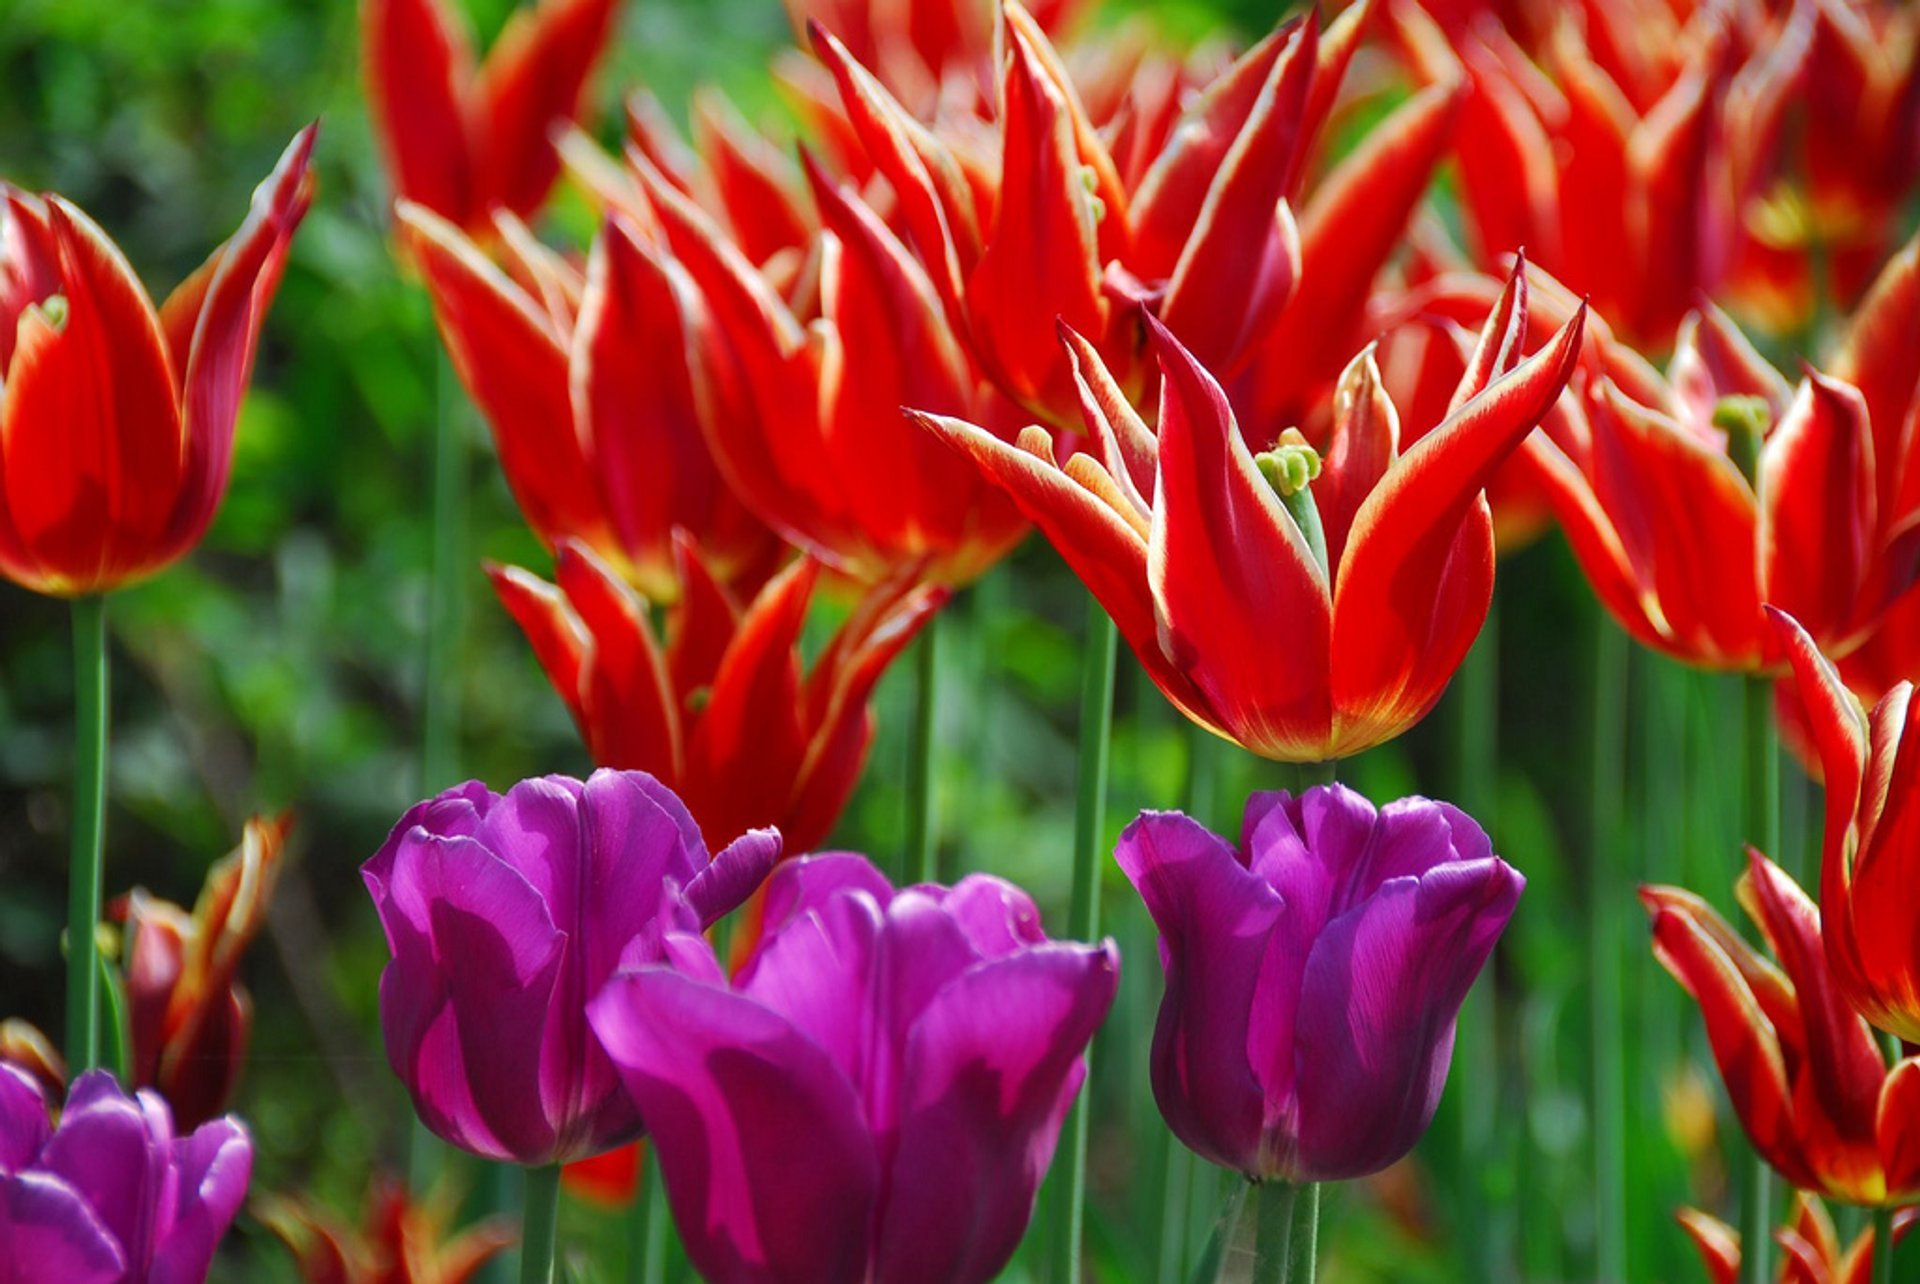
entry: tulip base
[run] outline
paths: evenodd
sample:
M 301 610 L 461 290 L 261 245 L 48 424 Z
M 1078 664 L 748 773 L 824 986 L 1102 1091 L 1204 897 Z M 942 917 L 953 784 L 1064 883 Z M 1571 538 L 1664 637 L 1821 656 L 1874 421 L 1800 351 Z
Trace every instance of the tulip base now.
M 100 1006 L 102 967 L 96 936 L 103 892 L 103 842 L 108 733 L 108 688 L 106 602 L 103 596 L 88 596 L 72 600 L 75 668 L 75 734 L 67 944 L 66 1054 L 71 1075 L 77 1075 L 101 1065 Z
M 1212 1278 L 1213 1284 L 1312 1284 L 1316 1271 L 1319 1200 L 1319 1185 L 1270 1181 L 1249 1183 L 1243 1188 L 1229 1219 L 1225 1245 Z
M 524 1284 L 550 1284 L 554 1281 L 557 1240 L 557 1220 L 561 1169 L 558 1164 L 525 1169 L 520 1281 Z

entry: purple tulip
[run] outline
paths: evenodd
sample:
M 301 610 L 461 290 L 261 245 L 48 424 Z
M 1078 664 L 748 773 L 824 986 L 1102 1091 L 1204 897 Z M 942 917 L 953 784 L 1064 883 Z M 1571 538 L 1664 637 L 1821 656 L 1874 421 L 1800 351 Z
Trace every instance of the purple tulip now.
M 48 1104 L 37 1082 L 15 1066 L 0 1064 L 0 1284 L 59 1281 L 63 1284 L 194 1284 L 205 1279 L 217 1245 L 244 1199 L 251 1172 L 252 1150 L 245 1128 L 231 1115 L 207 1122 L 186 1137 L 175 1137 L 168 1105 L 150 1090 L 129 1097 L 106 1071 L 89 1071 L 73 1084 L 57 1127 L 50 1126 Z
M 1469 817 L 1449 805 L 1415 797 L 1378 810 L 1352 790 L 1335 785 L 1310 789 L 1297 799 L 1286 792 L 1255 793 L 1246 805 L 1239 851 L 1181 812 L 1145 812 L 1123 832 L 1116 854 L 1160 930 L 1166 988 L 1151 1053 L 1155 1097 L 1172 1132 L 1201 1156 L 1254 1178 L 1307 1182 L 1356 1178 L 1383 1169 L 1409 1152 L 1431 1121 L 1445 1082 L 1459 1007 L 1515 907 L 1525 879 L 1492 854 L 1487 837 Z
M 585 1003 L 619 967 L 652 960 L 666 931 L 697 932 L 744 901 L 779 855 L 778 834 L 753 830 L 710 860 L 699 830 L 675 794 L 645 772 L 601 770 L 584 782 L 558 776 L 523 781 L 500 796 L 474 781 L 413 807 L 362 871 L 394 954 L 381 979 L 381 1015 L 389 1061 L 428 1128 L 451 1144 L 481 1156 L 532 1166 L 571 1162 L 634 1140 L 643 1130 L 640 1115 L 586 1025 Z
M 590 1021 L 651 1126 L 668 1198 L 691 1260 L 712 1284 L 763 1284 L 855 1280 L 873 1284 L 973 1284 L 993 1278 L 1011 1256 L 1031 1215 L 1034 1196 L 1085 1070 L 1082 1053 L 1113 1002 L 1119 965 L 1115 947 L 1049 942 L 1030 898 L 1003 880 L 975 875 L 949 889 L 926 884 L 896 892 L 864 857 L 838 854 L 793 861 L 778 869 L 768 884 L 765 936 L 731 987 L 704 938 L 677 932 L 666 943 L 670 963 L 621 973 L 590 1004 Z

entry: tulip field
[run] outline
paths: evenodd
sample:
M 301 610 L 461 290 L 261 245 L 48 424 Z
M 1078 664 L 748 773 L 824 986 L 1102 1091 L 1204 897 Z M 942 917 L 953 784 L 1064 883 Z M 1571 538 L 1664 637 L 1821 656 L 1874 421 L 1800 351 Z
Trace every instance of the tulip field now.
M 988 1284 L 1892 1283 L 1920 1273 L 1920 561 L 1920 9 L 1904 0 L 482 0 L 13 0 L 0 34 L 0 1284 Z

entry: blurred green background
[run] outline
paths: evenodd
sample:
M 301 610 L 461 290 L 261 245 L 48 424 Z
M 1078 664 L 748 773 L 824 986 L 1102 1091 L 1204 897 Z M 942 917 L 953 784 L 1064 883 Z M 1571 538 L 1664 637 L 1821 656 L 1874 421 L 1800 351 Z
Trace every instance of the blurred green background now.
M 298 127 L 320 115 L 319 197 L 296 241 L 241 423 L 231 489 L 215 530 L 189 562 L 113 601 L 114 725 L 107 880 L 109 896 L 138 884 L 187 905 L 249 812 L 293 808 L 299 825 L 268 929 L 245 967 L 258 1009 L 251 1064 L 236 1104 L 258 1138 L 255 1193 L 305 1191 L 344 1214 L 355 1211 L 373 1167 L 405 1160 L 406 1102 L 381 1057 L 375 1003 L 384 944 L 355 870 L 418 791 L 417 746 L 428 563 L 427 462 L 439 359 L 423 296 L 390 257 L 382 180 L 359 93 L 355 5 L 334 0 L 10 0 L 0 31 L 0 174 L 21 187 L 59 190 L 96 215 L 161 294 L 239 222 L 251 190 Z M 1443 1115 L 1411 1165 L 1328 1198 L 1326 1280 L 1593 1279 L 1593 1050 L 1623 1047 L 1631 1279 L 1700 1277 L 1670 1214 L 1678 1202 L 1719 1200 L 1722 1091 L 1700 1071 L 1698 1018 L 1651 959 L 1628 875 L 1686 882 L 1725 906 L 1736 865 L 1738 690 L 1637 654 L 1631 658 L 1628 806 L 1595 818 L 1585 802 L 1596 612 L 1564 549 L 1551 538 L 1502 565 L 1499 654 L 1501 772 L 1463 780 L 1457 761 L 1458 694 L 1414 734 L 1343 772 L 1378 802 L 1416 790 L 1469 803 L 1531 885 L 1468 1017 L 1495 1034 L 1459 1058 Z M 1048 548 L 1034 542 L 949 608 L 941 659 L 940 800 L 947 868 L 992 870 L 1024 882 L 1053 911 L 1065 907 L 1082 593 Z M 0 585 L 0 1009 L 58 1034 L 72 685 L 62 604 Z M 1092 1260 L 1101 1280 L 1172 1280 L 1193 1245 L 1169 1247 L 1166 1143 L 1146 1087 L 1146 1050 L 1161 980 L 1145 915 L 1109 861 L 1105 917 L 1126 956 L 1122 1002 L 1096 1050 Z M 589 765 L 558 701 L 478 572 L 480 555 L 546 569 L 472 418 L 471 548 L 460 672 L 463 770 L 492 784 Z M 696 83 L 717 82 L 753 115 L 772 108 L 763 63 L 790 30 L 777 0 L 630 0 L 595 95 L 607 107 L 643 84 L 677 112 Z M 1287 783 L 1278 769 L 1190 735 L 1123 653 L 1109 835 L 1139 808 L 1179 805 L 1197 778 L 1206 820 L 1231 829 L 1247 790 Z M 873 762 L 835 841 L 892 862 L 901 837 L 907 664 L 883 687 Z M 625 1238 L 617 1218 L 569 1203 L 570 1266 L 578 1279 L 619 1279 Z M 292 1278 L 292 1261 L 256 1222 L 243 1216 L 216 1275 L 237 1281 Z M 1143 6 L 1184 38 L 1272 22 L 1271 6 L 1247 2 Z M 1625 1028 L 1595 1035 L 1588 944 L 1595 921 L 1627 1009 Z M 1788 859 L 1807 850 L 1807 790 L 1789 767 Z M 1497 1074 L 1491 1117 L 1463 1116 L 1459 1083 Z M 1204 1237 L 1218 1182 L 1191 1173 L 1192 1237 Z M 469 0 L 483 40 L 502 22 L 510 0 Z M 1595 820 L 1611 834 L 1601 878 L 1589 879 Z M 1462 1162 L 1462 1130 L 1482 1136 L 1480 1162 Z M 1516 1246 L 1512 1258 L 1488 1261 L 1487 1237 Z

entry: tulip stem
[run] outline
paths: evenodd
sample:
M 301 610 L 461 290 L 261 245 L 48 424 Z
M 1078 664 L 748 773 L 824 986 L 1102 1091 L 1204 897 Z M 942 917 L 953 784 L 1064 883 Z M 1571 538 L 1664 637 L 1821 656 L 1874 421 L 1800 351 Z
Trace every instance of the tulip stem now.
M 1593 653 L 1588 884 L 1594 1139 L 1594 1204 L 1596 1240 L 1596 1279 L 1614 1284 L 1627 1279 L 1625 1192 L 1625 1054 L 1621 898 L 1631 893 L 1632 882 L 1621 859 L 1619 821 L 1624 804 L 1624 770 L 1628 655 L 1626 635 L 1596 610 Z
M 1099 873 L 1105 809 L 1116 662 L 1117 633 L 1113 622 L 1096 600 L 1089 597 L 1079 725 L 1075 827 L 1068 937 L 1076 941 L 1093 941 L 1099 930 Z M 1088 1078 L 1081 1085 L 1067 1123 L 1063 1183 L 1060 1189 L 1053 1277 L 1056 1284 L 1078 1284 L 1082 1276 L 1082 1228 L 1084 1219 L 1092 1053 L 1088 1052 Z
M 1889 1205 L 1872 1209 L 1872 1222 L 1873 1240 L 1872 1247 L 1871 1284 L 1893 1284 L 1894 1276 L 1896 1242 L 1894 1230 L 1894 1208 Z
M 648 1147 L 643 1147 L 637 1162 L 637 1188 L 632 1218 L 628 1284 L 662 1284 L 668 1221 L 663 1184 L 656 1160 Z
M 76 597 L 71 603 L 75 669 L 75 742 L 69 880 L 67 1030 L 67 1058 L 72 1076 L 101 1065 L 100 997 L 101 969 L 96 933 L 103 891 L 103 849 L 108 737 L 108 670 L 105 596 Z
M 1755 676 L 1744 679 L 1745 840 L 1775 860 L 1784 858 L 1779 849 L 1779 778 L 1778 747 L 1772 725 L 1772 691 L 1769 679 Z M 1742 1254 L 1742 1278 L 1745 1284 L 1766 1284 L 1774 1278 L 1771 1267 L 1773 1215 L 1772 1174 L 1765 1160 L 1754 1152 L 1747 1167 L 1747 1180 L 1742 1188 L 1741 1213 L 1742 1243 L 1749 1246 Z
M 1306 1183 L 1296 1187 L 1287 1242 L 1287 1266 L 1283 1277 L 1287 1284 L 1314 1284 L 1317 1271 L 1317 1245 L 1320 1210 L 1320 1184 Z
M 938 844 L 934 766 L 938 695 L 937 672 L 937 638 L 940 612 L 936 611 L 926 619 L 916 644 L 915 694 L 907 777 L 907 838 L 906 853 L 908 881 L 938 882 Z
M 521 1247 L 521 1284 L 551 1284 L 555 1277 L 558 1208 L 561 1167 L 556 1164 L 524 1169 L 523 1228 Z
M 459 716 L 457 674 L 463 615 L 466 530 L 466 457 L 462 427 L 463 391 L 443 347 L 439 359 L 432 469 L 432 536 L 422 709 L 421 792 L 432 793 L 457 782 Z
M 1301 1195 L 1316 1189 L 1283 1182 L 1251 1183 L 1241 1215 L 1252 1223 L 1254 1256 L 1250 1277 L 1252 1284 L 1294 1284 L 1292 1272 L 1296 1246 L 1292 1241 L 1297 1229 Z
M 1337 777 L 1337 760 L 1330 759 L 1316 762 L 1300 762 L 1291 764 L 1293 785 L 1292 792 L 1297 796 L 1314 786 L 1333 784 Z

